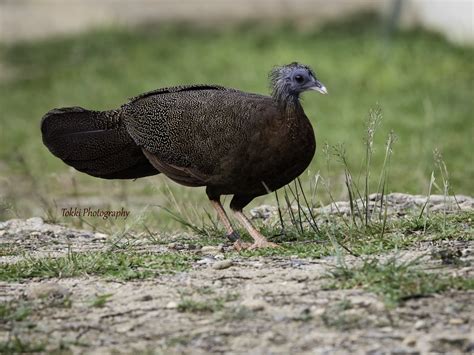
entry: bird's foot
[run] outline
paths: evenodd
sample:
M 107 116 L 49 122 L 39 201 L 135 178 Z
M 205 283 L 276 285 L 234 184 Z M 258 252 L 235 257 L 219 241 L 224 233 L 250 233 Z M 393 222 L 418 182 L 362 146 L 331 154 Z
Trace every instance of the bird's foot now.
M 242 242 L 241 240 L 237 240 L 233 245 L 233 246 L 236 251 L 249 250 L 254 250 L 264 248 L 280 248 L 281 246 L 275 243 L 267 241 L 268 240 L 260 240 L 256 241 L 252 244 L 253 243 Z
M 236 251 L 240 252 L 240 251 L 249 249 L 253 243 L 243 242 L 239 239 L 234 242 L 233 247 Z

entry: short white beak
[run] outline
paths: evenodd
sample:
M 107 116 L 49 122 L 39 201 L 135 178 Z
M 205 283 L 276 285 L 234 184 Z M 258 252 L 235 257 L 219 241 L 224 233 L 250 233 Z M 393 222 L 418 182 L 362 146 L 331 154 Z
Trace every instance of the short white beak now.
M 311 90 L 314 90 L 320 92 L 322 94 L 328 94 L 328 92 L 325 86 L 318 82 L 316 86 L 311 87 Z

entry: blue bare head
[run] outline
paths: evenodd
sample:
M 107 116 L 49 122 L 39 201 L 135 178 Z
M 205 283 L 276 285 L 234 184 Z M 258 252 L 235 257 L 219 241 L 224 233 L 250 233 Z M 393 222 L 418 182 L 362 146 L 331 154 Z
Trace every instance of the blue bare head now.
M 300 94 L 305 91 L 310 90 L 315 90 L 323 94 L 327 94 L 327 91 L 325 87 L 317 78 L 313 70 L 308 66 L 294 62 L 293 63 L 273 68 L 269 75 L 271 89 L 273 98 L 280 103 L 284 104 L 289 100 L 298 100 Z

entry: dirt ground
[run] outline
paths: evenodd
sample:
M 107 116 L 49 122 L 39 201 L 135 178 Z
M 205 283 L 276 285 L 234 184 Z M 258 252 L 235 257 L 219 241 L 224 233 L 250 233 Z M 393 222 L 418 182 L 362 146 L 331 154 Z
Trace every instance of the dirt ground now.
M 194 354 L 217 353 L 240 354 L 342 354 L 346 353 L 381 354 L 470 353 L 474 351 L 474 334 L 472 329 L 474 310 L 473 291 L 458 291 L 411 299 L 393 308 L 387 307 L 377 295 L 360 289 L 328 290 L 324 287 L 328 282 L 326 275 L 338 262 L 334 256 L 314 260 L 295 257 L 245 257 L 233 253 L 230 260 L 216 246 L 193 251 L 196 256 L 189 271 L 166 274 L 143 280 L 120 281 L 94 276 L 74 278 L 31 279 L 19 282 L 0 282 L 0 301 L 4 304 L 27 305 L 31 311 L 25 319 L 0 319 L 0 342 L 14 344 L 16 340 L 31 348 L 39 344 L 42 351 L 61 350 L 65 352 L 95 354 L 125 353 Z M 71 250 L 83 252 L 100 250 L 107 247 L 108 236 L 104 234 L 73 230 L 43 222 L 39 217 L 26 220 L 14 220 L 0 223 L 0 239 L 3 248 L 19 248 L 13 253 L 1 253 L 0 262 L 5 265 L 30 257 L 63 256 Z M 393 252 L 383 256 L 409 260 L 420 257 L 424 269 L 451 275 L 473 276 L 473 241 L 446 241 L 438 243 L 421 243 L 409 250 Z M 445 265 L 432 253 L 448 244 L 462 255 L 463 265 Z M 157 244 L 145 239 L 136 244 L 136 249 L 157 252 L 184 253 L 173 244 Z M 346 257 L 345 261 L 349 267 L 361 261 L 353 257 Z

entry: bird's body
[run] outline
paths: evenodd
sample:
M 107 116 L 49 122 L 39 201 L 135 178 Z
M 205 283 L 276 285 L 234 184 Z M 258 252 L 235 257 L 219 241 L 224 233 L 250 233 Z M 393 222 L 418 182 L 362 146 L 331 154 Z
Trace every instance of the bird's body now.
M 291 181 L 305 169 L 313 157 L 315 148 L 315 137 L 309 121 L 300 106 L 287 115 L 282 115 L 279 108 L 271 97 L 218 87 L 196 87 L 191 86 L 178 89 L 172 87 L 170 92 L 153 92 L 133 100 L 121 108 L 122 118 L 129 133 L 157 169 L 179 183 L 190 186 L 208 186 L 220 194 L 243 194 L 251 196 L 258 196 L 279 188 Z
M 231 205 L 232 210 L 239 211 L 254 198 L 284 186 L 302 173 L 310 163 L 315 151 L 315 139 L 312 127 L 298 99 L 298 94 L 285 96 L 285 92 L 277 91 L 278 77 L 274 79 L 274 94 L 270 96 L 259 95 L 213 85 L 198 85 L 182 86 L 160 89 L 137 96 L 116 110 L 99 112 L 85 110 L 78 107 L 52 110 L 42 120 L 43 141 L 51 152 L 76 169 L 101 178 L 135 178 L 162 173 L 178 183 L 188 186 L 205 186 L 209 198 L 216 203 L 220 218 L 227 218 L 219 201 L 220 195 L 234 195 Z M 304 66 L 298 66 L 299 71 L 305 70 L 318 88 L 326 89 L 315 79 L 310 69 Z M 234 233 L 228 219 L 223 223 L 229 233 Z

